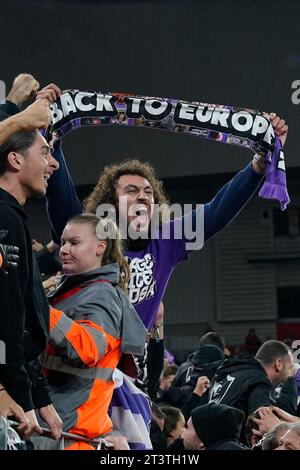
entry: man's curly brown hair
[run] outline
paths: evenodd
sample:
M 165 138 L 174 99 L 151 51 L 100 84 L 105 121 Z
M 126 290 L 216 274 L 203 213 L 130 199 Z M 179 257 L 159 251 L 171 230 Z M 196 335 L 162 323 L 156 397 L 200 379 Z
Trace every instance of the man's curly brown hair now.
M 116 188 L 120 177 L 127 174 L 138 175 L 148 180 L 153 190 L 154 203 L 160 205 L 164 204 L 169 206 L 169 201 L 166 196 L 163 187 L 163 183 L 157 179 L 153 166 L 147 162 L 143 163 L 136 159 L 126 159 L 120 163 L 111 165 L 105 167 L 103 172 L 100 176 L 97 184 L 92 192 L 84 201 L 84 205 L 86 212 L 92 213 L 96 213 L 97 207 L 101 204 L 111 204 L 118 208 L 118 203 L 116 195 Z M 169 219 L 169 212 L 166 210 L 160 212 L 160 223 Z

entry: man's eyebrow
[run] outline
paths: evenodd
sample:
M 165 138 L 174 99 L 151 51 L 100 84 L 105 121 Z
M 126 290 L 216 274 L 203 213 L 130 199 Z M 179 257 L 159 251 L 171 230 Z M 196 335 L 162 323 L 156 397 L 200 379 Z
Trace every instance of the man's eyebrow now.
M 149 189 L 153 190 L 152 186 L 149 184 L 143 187 L 144 186 L 140 186 L 133 184 L 127 184 L 125 187 L 125 189 L 127 189 L 131 187 L 132 188 L 141 189 L 139 188 L 145 189 Z
M 44 145 L 41 146 L 41 150 L 45 150 L 49 151 L 50 149 L 49 145 L 44 144 Z

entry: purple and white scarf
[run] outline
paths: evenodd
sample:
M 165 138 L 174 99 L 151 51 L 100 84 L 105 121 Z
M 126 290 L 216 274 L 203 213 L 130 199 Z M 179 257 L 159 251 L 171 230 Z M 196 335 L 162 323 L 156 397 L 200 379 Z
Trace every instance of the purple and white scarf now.
M 68 90 L 63 92 L 56 102 L 52 103 L 50 107 L 52 115 L 52 125 L 49 131 L 54 132 L 60 137 L 79 127 L 86 126 L 121 125 L 134 126 L 165 130 L 197 136 L 218 142 L 240 146 L 265 155 L 266 169 L 266 177 L 259 194 L 263 198 L 278 200 L 283 211 L 290 201 L 287 190 L 284 157 L 281 147 L 280 139 L 275 135 L 273 127 L 266 114 L 255 110 L 238 108 L 233 106 L 181 101 L 175 99 L 137 96 L 121 93 L 82 92 L 77 90 Z
M 113 429 L 112 434 L 123 435 L 127 438 L 128 443 L 131 450 L 151 450 L 152 446 L 150 438 L 150 426 L 152 414 L 151 410 L 149 397 L 134 385 L 129 377 L 124 374 L 119 370 L 115 368 L 114 375 L 114 379 L 115 385 L 113 394 L 109 409 L 109 414 L 113 424 Z

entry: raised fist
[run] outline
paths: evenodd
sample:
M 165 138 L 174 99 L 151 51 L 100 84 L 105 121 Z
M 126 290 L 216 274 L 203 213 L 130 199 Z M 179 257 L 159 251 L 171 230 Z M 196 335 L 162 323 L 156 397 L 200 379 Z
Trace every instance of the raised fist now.
M 20 122 L 20 127 L 25 130 L 29 130 L 36 129 L 46 128 L 50 125 L 51 121 L 51 115 L 48 101 L 45 99 L 39 99 L 31 105 L 27 107 L 24 111 L 18 114 L 18 118 Z
M 11 89 L 6 99 L 16 104 L 19 108 L 26 101 L 31 97 L 35 96 L 39 87 L 39 83 L 33 76 L 29 74 L 24 73 L 17 76 L 14 81 Z

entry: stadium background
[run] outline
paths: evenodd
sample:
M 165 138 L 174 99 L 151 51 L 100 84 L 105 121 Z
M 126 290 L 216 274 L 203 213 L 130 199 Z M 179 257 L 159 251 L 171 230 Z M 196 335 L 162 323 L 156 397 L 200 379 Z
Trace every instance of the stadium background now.
M 300 76 L 299 18 L 300 4 L 295 1 L 258 0 L 106 1 L 22 1 L 1 2 L 0 27 L 0 44 L 1 58 L 0 79 L 7 90 L 15 75 L 21 72 L 33 73 L 43 86 L 53 81 L 63 89 L 72 88 L 102 91 L 125 91 L 143 95 L 169 97 L 215 103 L 225 103 L 275 112 L 286 119 L 290 127 L 286 153 L 288 184 L 292 202 L 285 213 L 281 213 L 277 204 L 255 198 L 229 228 L 208 242 L 204 250 L 192 255 L 189 262 L 182 264 L 173 276 L 165 297 L 167 344 L 181 358 L 196 345 L 197 339 L 209 325 L 224 334 L 229 345 L 241 345 L 249 328 L 255 327 L 261 339 L 292 334 L 296 340 L 300 309 L 300 170 L 298 143 L 300 105 L 295 104 L 300 96 L 291 86 Z M 231 176 L 249 162 L 252 155 L 246 150 L 204 141 L 194 137 L 120 126 L 101 129 L 87 128 L 71 134 L 64 139 L 64 149 L 80 197 L 87 195 L 105 164 L 132 157 L 151 162 L 164 182 L 172 202 L 195 203 L 208 201 Z M 32 235 L 46 243 L 50 237 L 43 201 L 32 201 L 27 205 Z

